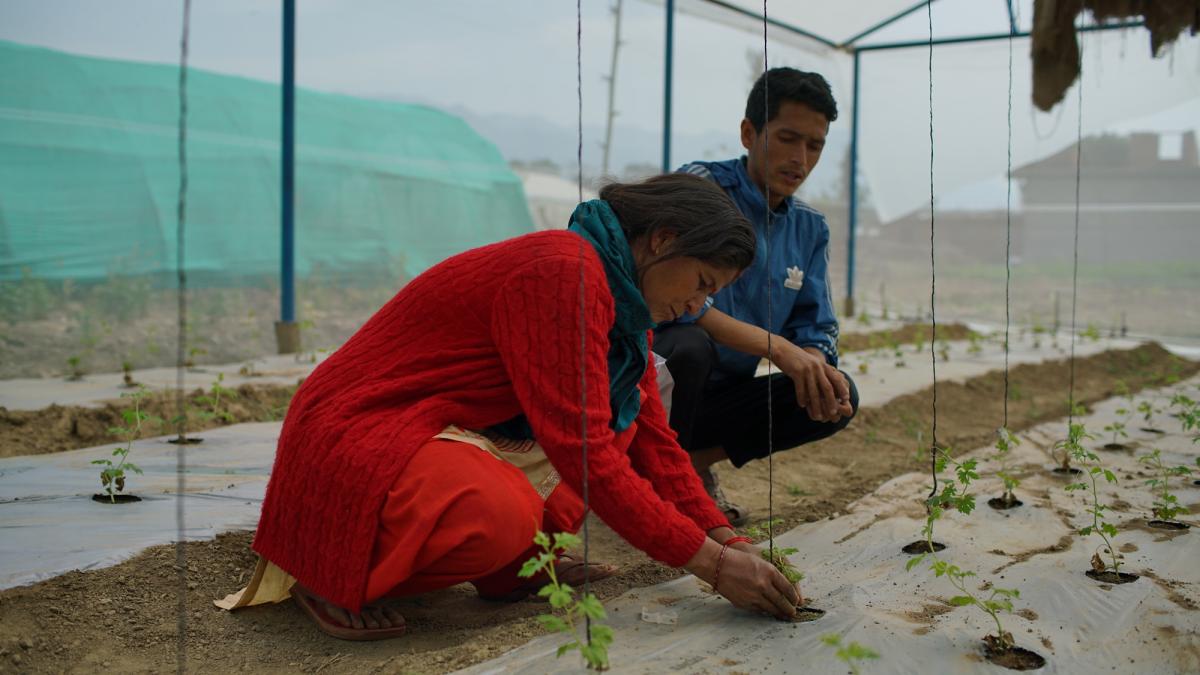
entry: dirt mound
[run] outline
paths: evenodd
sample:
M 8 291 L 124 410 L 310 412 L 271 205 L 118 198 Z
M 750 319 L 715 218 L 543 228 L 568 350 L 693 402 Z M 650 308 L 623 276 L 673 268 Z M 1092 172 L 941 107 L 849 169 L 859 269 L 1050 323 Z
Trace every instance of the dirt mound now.
M 121 411 L 129 407 L 129 400 L 110 400 L 98 407 L 62 406 L 55 405 L 38 411 L 10 411 L 0 407 L 0 457 L 50 453 L 114 443 L 118 440 L 108 429 L 123 424 Z M 188 431 L 193 432 L 234 423 L 281 420 L 298 385 L 249 384 L 238 387 L 234 398 L 223 397 L 219 407 L 221 415 L 205 416 L 212 413 L 212 405 L 202 400 L 207 394 L 198 388 L 188 395 L 189 420 Z M 149 424 L 143 436 L 175 434 L 175 426 L 169 421 L 177 416 L 177 405 L 173 391 L 152 392 L 144 400 L 141 408 L 163 422 Z

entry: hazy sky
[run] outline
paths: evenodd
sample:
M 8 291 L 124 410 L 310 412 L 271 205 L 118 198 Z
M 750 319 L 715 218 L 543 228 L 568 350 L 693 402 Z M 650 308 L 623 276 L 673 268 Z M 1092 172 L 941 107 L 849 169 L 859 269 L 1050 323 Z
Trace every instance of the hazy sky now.
M 421 102 L 452 110 L 465 108 L 478 115 L 530 116 L 574 131 L 576 118 L 575 3 L 568 0 L 441 0 L 434 2 L 383 0 L 297 0 L 297 81 L 301 86 L 359 96 Z M 3 0 L 0 4 L 0 38 L 94 56 L 167 63 L 178 62 L 181 0 Z M 740 152 L 736 134 L 748 88 L 760 64 L 752 62 L 762 40 L 753 21 L 734 29 L 681 11 L 676 21 L 674 127 L 677 134 L 728 134 L 728 145 L 716 146 L 718 154 Z M 190 63 L 197 68 L 277 82 L 280 75 L 280 0 L 193 0 Z M 619 126 L 659 135 L 662 127 L 663 44 L 664 12 L 660 1 L 624 0 L 616 99 Z M 613 30 L 612 0 L 583 0 L 583 84 L 586 164 L 599 164 L 599 131 L 604 125 Z M 934 5 L 936 34 L 953 35 L 974 29 L 1000 33 L 1006 22 L 1003 0 L 940 0 Z M 1194 127 L 1200 116 L 1200 90 L 1190 105 L 1122 126 L 1126 129 Z M 805 50 L 772 40 L 771 64 L 825 70 L 825 62 Z M 880 34 L 885 39 L 922 39 L 927 26 L 924 12 L 918 12 Z M 657 164 L 660 152 L 656 143 L 647 143 L 636 161 Z M 831 77 L 837 96 L 848 113 L 847 78 Z M 939 125 L 977 124 L 972 114 L 939 117 Z M 1145 32 L 1124 38 L 1132 51 L 1144 48 Z M 1020 0 L 1021 22 L 1027 26 L 1032 0 Z M 834 124 L 837 135 L 849 132 L 849 114 Z M 878 117 L 864 117 L 864 123 L 886 123 Z M 693 158 L 676 154 L 675 164 Z M 837 169 L 826 165 L 820 172 L 831 174 Z

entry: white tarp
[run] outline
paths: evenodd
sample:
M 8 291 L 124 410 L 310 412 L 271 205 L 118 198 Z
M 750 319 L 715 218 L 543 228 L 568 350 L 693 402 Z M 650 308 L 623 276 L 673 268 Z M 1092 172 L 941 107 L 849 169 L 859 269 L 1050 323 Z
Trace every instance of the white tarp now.
M 981 507 L 971 516 L 951 515 L 939 523 L 936 539 L 949 546 L 942 557 L 979 574 L 972 591 L 986 582 L 1022 592 L 1012 614 L 1002 619 L 1019 644 L 1048 658 L 1043 673 L 1135 672 L 1164 674 L 1200 671 L 1200 530 L 1178 535 L 1144 527 L 1153 499 L 1135 456 L 1157 446 L 1170 464 L 1193 464 L 1200 448 L 1179 431 L 1179 421 L 1165 417 L 1159 424 L 1175 432 L 1161 438 L 1134 430 L 1135 452 L 1103 452 L 1103 460 L 1121 479 L 1118 487 L 1103 486 L 1101 499 L 1119 506 L 1111 514 L 1122 530 L 1115 541 L 1125 558 L 1122 570 L 1144 575 L 1134 583 L 1116 586 L 1097 583 L 1084 575 L 1099 538 L 1081 539 L 1074 531 L 1091 520 L 1085 510 L 1088 494 L 1063 491 L 1066 481 L 1046 471 L 1052 464 L 1045 449 L 1065 434 L 1065 419 L 1032 429 L 1014 456 L 1021 471 L 1020 508 L 998 512 L 981 503 L 1001 492 L 993 464 L 983 463 L 985 477 L 975 487 Z M 846 673 L 820 637 L 833 632 L 877 650 L 883 658 L 863 666 L 866 673 L 994 673 L 1003 671 L 982 660 L 981 637 L 996 629 L 987 615 L 972 607 L 951 608 L 945 600 L 959 593 L 923 566 L 907 572 L 900 546 L 917 538 L 924 521 L 920 501 L 928 490 L 929 476 L 915 473 L 893 479 L 834 519 L 804 525 L 776 539 L 779 545 L 801 549 L 792 559 L 807 573 L 804 593 L 828 615 L 812 623 L 786 624 L 735 609 L 726 600 L 705 593 L 690 575 L 656 587 L 633 590 L 607 603 L 616 638 L 610 652 L 613 673 Z M 583 672 L 576 654 L 554 658 L 561 636 L 544 636 L 495 660 L 465 670 L 474 674 Z M 1200 492 L 1189 480 L 1174 483 L 1181 502 L 1193 508 L 1183 519 L 1198 527 L 1196 502 Z M 1083 422 L 1098 433 L 1124 400 L 1101 403 Z M 1200 377 L 1173 389 L 1143 393 L 1163 405 L 1173 391 L 1186 390 L 1195 398 Z M 668 608 L 678 618 L 670 625 L 645 622 L 642 612 L 661 613 Z M 986 457 L 992 450 L 985 447 L 973 454 Z

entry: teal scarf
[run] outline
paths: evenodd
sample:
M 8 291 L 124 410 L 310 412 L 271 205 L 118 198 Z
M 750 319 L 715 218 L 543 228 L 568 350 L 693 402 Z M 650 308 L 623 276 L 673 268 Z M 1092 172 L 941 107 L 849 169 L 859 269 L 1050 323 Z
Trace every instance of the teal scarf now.
M 593 247 L 603 263 L 609 288 L 615 303 L 615 322 L 609 333 L 608 365 L 610 386 L 611 426 L 616 432 L 628 429 L 640 411 L 640 396 L 637 386 L 647 367 L 649 352 L 647 331 L 655 325 L 636 281 L 637 272 L 631 248 L 615 214 L 605 200 L 592 200 L 580 204 L 573 213 L 569 230 L 580 235 Z
M 611 428 L 619 432 L 628 428 L 640 412 L 640 395 L 637 386 L 647 366 L 649 354 L 647 331 L 654 327 L 648 308 L 636 283 L 636 268 L 630 246 L 615 214 L 605 201 L 593 200 L 579 205 L 574 212 L 568 229 L 578 234 L 593 247 L 603 263 L 610 291 L 614 299 L 616 319 L 609 333 L 608 367 L 610 388 Z M 508 438 L 531 440 L 534 436 L 526 417 L 522 415 L 489 428 Z

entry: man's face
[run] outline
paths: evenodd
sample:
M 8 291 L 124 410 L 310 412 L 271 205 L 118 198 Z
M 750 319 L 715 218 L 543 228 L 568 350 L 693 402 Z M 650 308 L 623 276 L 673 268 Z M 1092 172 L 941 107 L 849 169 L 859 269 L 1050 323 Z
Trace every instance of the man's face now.
M 827 117 L 802 103 L 786 101 L 780 105 L 778 114 L 766 124 L 761 132 L 756 131 L 748 119 L 743 119 L 741 126 L 741 140 L 748 153 L 747 170 L 752 180 L 762 189 L 769 186 L 772 206 L 793 194 L 810 174 L 819 160 L 825 144 L 829 123 Z

